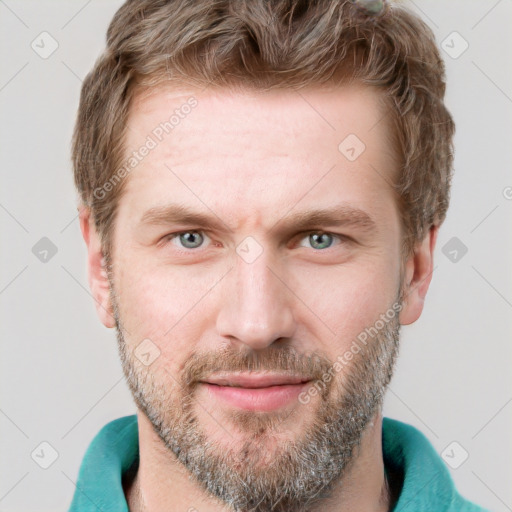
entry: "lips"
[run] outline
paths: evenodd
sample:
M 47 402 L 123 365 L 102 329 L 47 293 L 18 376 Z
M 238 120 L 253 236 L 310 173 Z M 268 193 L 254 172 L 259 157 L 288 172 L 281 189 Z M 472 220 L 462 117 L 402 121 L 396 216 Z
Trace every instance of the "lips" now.
M 203 382 L 219 386 L 236 387 L 251 389 L 264 388 L 275 386 L 295 385 L 309 382 L 311 379 L 307 377 L 297 376 L 292 376 L 284 374 L 274 374 L 262 373 L 258 374 L 254 373 L 248 373 L 244 374 L 219 374 L 204 380 Z
M 242 409 L 249 411 L 272 411 L 298 402 L 298 396 L 304 389 L 311 378 L 293 375 L 249 372 L 251 373 L 217 374 L 200 382 L 208 393 L 210 399 L 215 400 L 223 407 Z

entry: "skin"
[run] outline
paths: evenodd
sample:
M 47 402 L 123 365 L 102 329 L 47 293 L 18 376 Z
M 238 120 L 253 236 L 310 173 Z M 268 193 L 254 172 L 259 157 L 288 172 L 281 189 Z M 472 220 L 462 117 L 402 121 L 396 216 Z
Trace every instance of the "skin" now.
M 137 97 L 131 108 L 126 141 L 127 154 L 143 144 L 148 134 L 193 94 L 199 104 L 156 146 L 128 176 L 115 224 L 110 285 L 102 265 L 101 244 L 86 207 L 80 213 L 81 228 L 88 250 L 89 282 L 102 323 L 112 329 L 121 318 L 125 344 L 130 352 L 146 337 L 159 347 L 160 356 L 147 370 L 156 383 L 179 394 L 176 385 L 188 360 L 196 353 L 217 354 L 224 350 L 263 353 L 271 347 L 290 347 L 298 354 L 319 353 L 332 362 L 349 349 L 354 339 L 392 305 L 401 286 L 405 297 L 398 320 L 404 326 L 419 319 L 432 275 L 434 249 L 438 227 L 431 227 L 405 262 L 401 260 L 400 247 L 403 234 L 396 199 L 390 185 L 396 172 L 396 161 L 388 137 L 390 126 L 377 91 L 358 85 L 331 89 L 315 87 L 297 93 L 290 90 L 259 93 L 246 91 L 154 89 L 151 95 Z M 228 508 L 189 477 L 187 469 L 169 452 L 144 413 L 138 411 L 140 464 L 135 481 L 125 490 L 131 510 L 183 510 L 217 512 Z M 331 497 L 309 510 L 329 512 L 389 510 L 393 497 L 385 482 L 381 442 L 382 414 L 379 409 L 361 437 L 360 447 L 346 473 L 334 489 Z M 219 452 L 238 449 L 249 435 L 233 418 L 232 409 L 199 386 L 194 397 L 194 412 L 202 429 Z M 150 208 L 176 203 L 216 217 L 219 227 L 204 229 L 204 246 L 187 250 L 173 234 L 204 227 L 179 223 L 140 224 L 144 213 Z M 299 439 L 310 427 L 322 399 L 318 395 L 305 405 L 294 402 L 285 416 L 272 426 L 272 433 L 258 444 L 270 460 L 278 454 L 283 442 Z M 284 226 L 291 215 L 315 208 L 328 208 L 340 205 L 363 212 L 375 223 L 371 230 L 359 224 L 336 225 L 326 222 L 298 230 L 291 221 L 285 231 Z M 366 150 L 352 163 L 337 148 L 347 134 L 356 134 L 365 144 Z M 246 237 L 253 237 L 263 252 L 250 264 L 235 251 Z M 309 233 L 317 231 L 336 234 L 329 248 L 313 248 Z M 118 312 L 113 307 L 111 289 L 115 288 Z M 334 377 L 342 390 L 344 371 Z

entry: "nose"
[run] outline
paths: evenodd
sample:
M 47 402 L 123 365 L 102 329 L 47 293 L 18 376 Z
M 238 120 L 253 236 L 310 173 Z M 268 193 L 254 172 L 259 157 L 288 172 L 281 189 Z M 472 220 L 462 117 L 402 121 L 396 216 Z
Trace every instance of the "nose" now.
M 292 312 L 292 303 L 293 295 L 275 271 L 270 267 L 264 251 L 255 261 L 248 263 L 236 255 L 235 268 L 227 275 L 228 283 L 223 291 L 222 302 L 217 320 L 217 328 L 219 335 L 244 344 L 255 350 L 262 349 L 282 338 L 289 338 L 293 336 L 296 328 L 295 322 Z

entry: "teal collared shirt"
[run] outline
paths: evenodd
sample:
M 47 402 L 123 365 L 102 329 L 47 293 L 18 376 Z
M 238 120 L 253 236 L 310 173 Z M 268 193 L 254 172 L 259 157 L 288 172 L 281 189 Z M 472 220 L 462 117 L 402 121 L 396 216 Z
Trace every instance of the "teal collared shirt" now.
M 384 417 L 382 426 L 383 455 L 386 471 L 398 475 L 401 481 L 401 491 L 392 512 L 489 512 L 483 508 L 473 504 L 461 497 L 455 488 L 449 472 L 442 460 L 425 436 L 413 426 Z M 133 415 L 120 418 L 105 425 L 93 440 L 87 450 L 81 465 L 76 489 L 69 512 L 129 512 L 122 485 L 122 477 L 137 460 L 139 456 L 137 416 Z

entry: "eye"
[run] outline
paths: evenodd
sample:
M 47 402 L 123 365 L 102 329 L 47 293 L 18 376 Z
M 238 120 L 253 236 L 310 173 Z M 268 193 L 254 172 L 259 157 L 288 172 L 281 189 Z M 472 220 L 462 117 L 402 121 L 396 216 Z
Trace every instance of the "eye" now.
M 322 250 L 327 249 L 333 245 L 336 239 L 340 238 L 339 236 L 330 233 L 322 232 L 311 232 L 304 238 L 301 240 L 306 240 L 311 248 L 318 250 Z M 301 242 L 300 246 L 304 246 Z
M 191 249 L 195 249 L 199 248 L 208 237 L 202 233 L 198 231 L 184 231 L 186 232 L 175 233 L 171 234 L 166 237 L 166 240 L 169 241 L 180 248 Z

